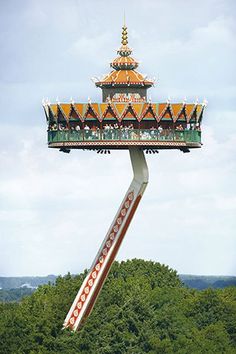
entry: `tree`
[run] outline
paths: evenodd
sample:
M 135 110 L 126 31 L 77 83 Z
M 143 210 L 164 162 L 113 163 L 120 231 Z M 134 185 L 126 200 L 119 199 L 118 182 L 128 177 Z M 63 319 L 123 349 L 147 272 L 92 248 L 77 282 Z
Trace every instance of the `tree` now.
M 47 353 L 65 353 L 108 354 L 177 353 L 181 354 L 198 353 L 234 353 L 236 349 L 235 337 L 236 292 L 234 287 L 221 290 L 208 290 L 200 291 L 184 288 L 175 271 L 166 266 L 154 262 L 135 259 L 130 261 L 113 264 L 111 271 L 92 313 L 81 330 L 76 333 L 61 329 L 64 318 L 87 272 L 74 277 L 69 274 L 64 277 L 58 277 L 55 283 L 41 286 L 30 296 L 25 298 L 18 304 L 14 303 L 0 304 L 0 353 L 22 353 L 26 354 Z

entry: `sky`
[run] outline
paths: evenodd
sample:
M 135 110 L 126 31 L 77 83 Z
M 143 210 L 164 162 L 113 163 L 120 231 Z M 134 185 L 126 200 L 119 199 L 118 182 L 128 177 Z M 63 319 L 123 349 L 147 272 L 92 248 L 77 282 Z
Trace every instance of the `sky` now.
M 187 154 L 177 151 L 162 151 L 157 155 L 147 155 L 150 177 L 149 184 L 117 257 L 118 260 L 141 258 L 166 264 L 180 273 L 206 275 L 236 275 L 236 72 L 235 68 L 236 56 L 236 2 L 232 0 L 122 0 L 118 1 L 104 0 L 21 0 L 0 0 L 0 108 L 0 234 L 0 276 L 12 276 L 78 273 L 90 266 L 132 178 L 128 151 L 118 151 L 106 156 L 79 150 L 66 154 L 47 148 L 46 121 L 42 106 L 42 99 L 47 97 L 52 101 L 68 102 L 72 96 L 75 102 L 101 101 L 101 90 L 94 85 L 90 78 L 110 72 L 109 63 L 116 55 L 116 51 L 120 44 L 124 9 L 129 33 L 129 45 L 134 49 L 133 56 L 140 61 L 139 71 L 157 80 L 154 88 L 148 91 L 153 102 L 165 102 L 168 97 L 173 102 L 182 102 L 186 96 L 187 102 L 208 100 L 208 105 L 204 115 L 202 138 L 203 147 Z

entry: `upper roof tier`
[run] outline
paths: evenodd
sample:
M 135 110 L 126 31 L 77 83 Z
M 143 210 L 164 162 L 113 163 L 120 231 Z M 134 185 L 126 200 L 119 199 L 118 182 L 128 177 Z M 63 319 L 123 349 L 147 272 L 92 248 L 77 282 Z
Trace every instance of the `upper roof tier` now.
M 122 37 L 121 46 L 117 53 L 119 56 L 112 61 L 110 65 L 114 70 L 95 83 L 97 87 L 109 87 L 113 86 L 132 87 L 138 87 L 143 86 L 147 88 L 153 86 L 154 82 L 153 80 L 149 79 L 145 76 L 139 72 L 135 71 L 139 64 L 137 60 L 130 56 L 132 54 L 132 50 L 128 47 L 128 34 L 126 24 L 122 28 Z

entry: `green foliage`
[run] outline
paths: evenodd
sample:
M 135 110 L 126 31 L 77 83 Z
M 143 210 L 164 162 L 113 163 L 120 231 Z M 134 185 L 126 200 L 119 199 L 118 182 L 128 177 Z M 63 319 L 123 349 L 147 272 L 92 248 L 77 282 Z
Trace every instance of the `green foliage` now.
M 236 352 L 236 287 L 217 290 L 210 289 L 201 291 L 184 288 L 175 271 L 165 266 L 155 262 L 133 259 L 135 260 L 113 264 L 112 269 L 93 311 L 82 329 L 77 333 L 72 333 L 68 330 L 61 331 L 61 327 L 65 316 L 87 272 L 74 277 L 69 274 L 64 277 L 58 277 L 55 283 L 41 286 L 30 296 L 25 298 L 19 303 L 12 303 L 0 304 L 0 353 L 4 354 L 13 353 L 35 354 L 44 353 L 66 353 L 106 354 L 177 353 L 182 354 L 197 353 L 225 353 L 232 354 Z

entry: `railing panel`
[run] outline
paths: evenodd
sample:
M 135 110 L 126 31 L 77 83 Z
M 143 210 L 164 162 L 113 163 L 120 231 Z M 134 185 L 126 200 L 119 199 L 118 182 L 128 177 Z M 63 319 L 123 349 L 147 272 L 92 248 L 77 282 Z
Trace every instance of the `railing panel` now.
M 93 141 L 100 140 L 100 130 L 86 130 L 85 128 L 84 133 L 84 141 Z
M 104 140 L 121 140 L 122 134 L 120 133 L 122 133 L 120 129 L 103 129 L 105 130 L 101 130 L 101 139 Z
M 85 140 L 83 138 L 83 133 L 84 135 L 83 131 L 78 131 L 72 130 L 74 131 L 70 131 L 69 136 L 69 141 L 81 141 Z
M 127 129 L 123 128 L 123 129 L 85 130 L 66 130 L 48 131 L 48 142 L 51 143 L 57 142 L 78 141 L 144 141 L 158 141 L 162 142 L 163 141 L 189 142 L 201 143 L 201 131 L 191 130 L 180 131 L 174 130 L 164 129 L 160 131 L 156 129 Z
M 185 141 L 185 138 L 184 131 L 175 131 L 173 132 L 174 136 L 174 141 Z

